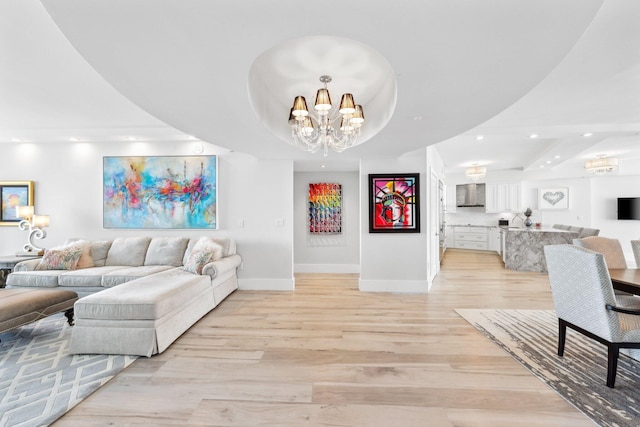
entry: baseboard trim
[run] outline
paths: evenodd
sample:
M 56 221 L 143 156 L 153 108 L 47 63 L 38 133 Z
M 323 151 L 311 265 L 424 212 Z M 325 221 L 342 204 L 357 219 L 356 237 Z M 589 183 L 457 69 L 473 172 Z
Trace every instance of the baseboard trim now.
M 428 293 L 432 282 L 419 280 L 367 280 L 359 279 L 359 290 L 365 292 L 379 292 L 402 293 L 408 293 L 423 294 Z
M 281 291 L 293 291 L 295 287 L 295 279 L 238 279 L 238 285 L 240 290 L 258 290 Z
M 360 273 L 360 264 L 294 264 L 294 272 L 297 273 Z

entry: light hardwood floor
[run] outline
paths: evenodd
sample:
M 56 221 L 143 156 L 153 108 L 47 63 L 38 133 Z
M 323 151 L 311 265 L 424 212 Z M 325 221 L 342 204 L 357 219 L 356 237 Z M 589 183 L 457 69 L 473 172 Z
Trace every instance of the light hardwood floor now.
M 456 308 L 499 308 L 549 309 L 553 308 L 546 274 L 506 271 L 496 253 L 449 249 L 429 295 L 359 293 L 356 275 L 297 274 L 295 292 L 236 291 L 179 339 L 163 354 L 149 358 L 141 358 L 59 420 L 54 426 L 126 425 L 235 426 L 324 426 L 593 426 L 592 422 L 527 371 L 454 312 Z

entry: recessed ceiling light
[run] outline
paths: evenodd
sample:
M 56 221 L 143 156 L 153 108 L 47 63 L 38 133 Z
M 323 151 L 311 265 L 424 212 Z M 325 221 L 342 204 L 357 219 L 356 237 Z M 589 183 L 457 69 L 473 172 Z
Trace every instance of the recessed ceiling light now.
M 416 116 L 414 117 L 413 118 L 414 121 L 419 121 L 423 120 L 423 116 Z
M 546 164 L 551 164 L 552 162 L 553 161 L 550 160 L 546 161 Z
M 23 142 L 24 140 L 17 138 L 12 138 L 11 141 L 14 142 Z
M 69 141 L 76 142 L 80 141 L 80 139 L 75 137 L 71 137 L 70 136 Z
M 542 168 L 546 167 L 543 165 L 538 166 L 541 168 Z
M 531 134 L 529 137 L 529 138 L 534 139 L 538 137 L 538 134 Z
M 585 133 L 581 135 L 584 137 L 589 137 L 593 135 L 592 133 Z
M 476 138 L 476 140 L 483 140 L 484 138 L 484 136 L 482 135 L 478 135 Z
M 134 137 L 130 136 L 126 138 L 127 140 L 131 141 L 135 141 L 138 140 Z
M 559 155 L 554 156 L 555 159 L 558 159 L 562 156 Z
M 324 163 L 322 166 L 321 164 L 321 168 L 325 168 L 325 167 Z

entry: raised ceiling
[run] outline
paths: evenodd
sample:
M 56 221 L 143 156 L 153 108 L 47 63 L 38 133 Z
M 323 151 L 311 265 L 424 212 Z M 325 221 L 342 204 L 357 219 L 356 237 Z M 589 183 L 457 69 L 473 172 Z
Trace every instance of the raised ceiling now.
M 360 158 L 398 156 L 436 142 L 449 172 L 459 172 L 466 164 L 485 160 L 489 169 L 533 169 L 563 150 L 565 164 L 618 145 L 621 156 L 633 156 L 640 128 L 640 30 L 633 17 L 640 16 L 640 2 L 591 0 L 485 0 L 471 3 L 465 0 L 416 1 L 326 1 L 322 7 L 310 2 L 279 1 L 123 0 L 15 0 L 0 3 L 0 52 L 4 61 L 0 71 L 0 143 L 18 139 L 38 142 L 65 141 L 70 137 L 107 142 L 132 136 L 151 141 L 188 139 L 189 135 L 218 146 L 264 158 L 292 158 L 300 165 L 315 165 L 326 159 L 300 151 L 282 141 L 253 112 L 249 88 L 251 66 L 262 53 L 295 39 L 322 35 L 356 40 L 384 55 L 395 75 L 397 94 L 395 109 L 386 126 L 366 143 L 340 154 L 331 153 L 326 161 L 352 165 Z M 338 64 L 328 60 L 302 91 L 315 94 L 319 74 L 340 75 Z M 287 120 L 289 104 L 273 104 L 273 116 Z M 590 141 L 579 136 L 585 132 L 595 133 Z M 540 138 L 528 139 L 533 132 Z

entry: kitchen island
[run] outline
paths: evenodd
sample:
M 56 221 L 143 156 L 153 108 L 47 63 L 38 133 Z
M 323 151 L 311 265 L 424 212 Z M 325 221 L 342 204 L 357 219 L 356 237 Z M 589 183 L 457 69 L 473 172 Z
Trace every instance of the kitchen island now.
M 544 254 L 544 246 L 548 245 L 567 244 L 572 244 L 573 239 L 578 238 L 578 233 L 569 231 L 550 228 L 543 228 L 539 229 L 534 227 L 526 228 L 501 228 L 501 233 L 503 233 L 504 249 L 503 257 L 505 264 L 505 268 L 518 271 L 547 272 L 546 262 Z

